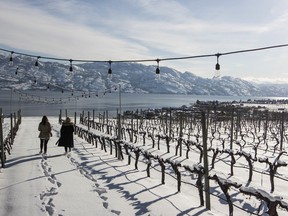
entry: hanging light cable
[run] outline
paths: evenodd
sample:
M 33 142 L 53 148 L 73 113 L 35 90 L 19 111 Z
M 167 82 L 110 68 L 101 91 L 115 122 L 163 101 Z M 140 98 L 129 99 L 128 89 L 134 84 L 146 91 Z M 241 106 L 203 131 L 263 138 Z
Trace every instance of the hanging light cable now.
M 182 60 L 196 58 L 212 57 L 215 56 L 217 57 L 217 63 L 215 67 L 216 71 L 220 71 L 220 65 L 218 61 L 221 54 L 222 55 L 228 55 L 240 53 L 252 52 L 270 49 L 285 47 L 288 47 L 288 44 L 282 44 L 278 45 L 263 47 L 251 49 L 241 50 L 232 51 L 223 53 L 212 54 L 198 55 L 190 56 L 174 57 L 164 58 L 158 59 L 156 60 L 158 64 L 159 65 L 159 61 L 163 61 Z M 45 56 L 40 57 L 43 59 L 55 60 L 60 61 L 70 61 L 70 71 L 73 71 L 72 62 L 72 61 L 83 62 L 87 62 L 85 63 L 91 62 L 95 63 L 96 62 L 108 62 L 105 60 L 93 60 L 73 59 L 75 60 L 64 58 L 57 58 Z M 10 53 L 9 65 L 13 65 L 13 59 L 12 55 L 15 54 L 32 57 L 37 57 L 37 56 L 25 53 L 11 51 L 0 47 L 0 50 L 7 52 L 11 52 Z M 117 60 L 112 62 L 132 62 L 136 63 L 137 62 L 150 62 L 155 61 L 155 59 L 132 59 L 128 60 Z M 111 65 L 112 61 L 110 59 L 109 61 L 110 67 L 107 73 L 112 75 Z M 160 72 L 159 66 L 156 69 L 156 73 Z

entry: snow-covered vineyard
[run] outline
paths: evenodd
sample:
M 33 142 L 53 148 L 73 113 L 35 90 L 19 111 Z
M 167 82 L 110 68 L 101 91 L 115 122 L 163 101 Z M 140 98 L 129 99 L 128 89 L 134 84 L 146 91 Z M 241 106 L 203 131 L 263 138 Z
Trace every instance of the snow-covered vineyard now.
M 287 128 L 287 114 L 281 111 L 277 112 L 251 107 L 241 107 L 198 104 L 193 110 L 183 109 L 164 109 L 160 111 L 126 112 L 123 116 L 116 118 L 109 118 L 107 113 L 82 112 L 79 116 L 71 112 L 70 117 L 74 116 L 75 128 L 75 148 L 71 154 L 64 156 L 59 155 L 60 149 L 54 145 L 58 138 L 61 125 L 58 118 L 49 118 L 53 126 L 53 136 L 50 142 L 47 156 L 37 155 L 38 140 L 36 128 L 40 119 L 24 117 L 20 126 L 13 145 L 12 154 L 7 156 L 7 168 L 2 169 L 0 175 L 0 182 L 1 190 L 5 191 L 6 186 L 2 176 L 12 168 L 16 168 L 19 164 L 12 166 L 9 159 L 17 149 L 17 139 L 24 135 L 22 131 L 33 130 L 33 143 L 35 155 L 30 156 L 38 158 L 38 168 L 53 186 L 44 191 L 39 191 L 40 212 L 52 215 L 76 215 L 77 211 L 73 203 L 82 201 L 74 201 L 69 208 L 65 199 L 73 200 L 63 188 L 67 185 L 74 184 L 84 188 L 82 192 L 74 188 L 74 196 L 81 197 L 84 191 L 101 206 L 104 215 L 249 215 L 287 215 L 288 206 L 287 183 L 288 179 L 287 170 L 288 157 L 286 151 L 288 135 Z M 90 205 L 86 210 L 88 215 L 95 210 Z M 69 175 L 70 170 L 78 170 L 77 175 Z M 24 138 L 24 144 L 29 143 L 29 138 Z M 5 202 L 1 197 L 1 204 Z

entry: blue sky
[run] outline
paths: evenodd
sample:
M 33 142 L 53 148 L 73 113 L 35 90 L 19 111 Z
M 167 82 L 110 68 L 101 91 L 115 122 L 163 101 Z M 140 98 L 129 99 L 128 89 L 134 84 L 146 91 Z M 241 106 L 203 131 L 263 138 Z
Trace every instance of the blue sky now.
M 12 0 L 6 1 L 2 0 L 0 6 L 0 47 L 15 51 L 38 55 L 72 59 L 103 60 L 118 60 L 151 59 L 212 54 L 284 44 L 288 44 L 288 0 L 282 0 L 191 0 L 88 0 L 84 1 L 80 0 Z M 232 76 L 255 81 L 269 81 L 288 82 L 288 47 L 276 49 L 222 56 L 219 59 L 222 76 Z M 160 62 L 160 66 L 172 67 L 182 72 L 188 71 L 199 76 L 210 78 L 214 76 L 216 57 Z M 150 62 L 146 64 L 156 65 L 156 62 Z

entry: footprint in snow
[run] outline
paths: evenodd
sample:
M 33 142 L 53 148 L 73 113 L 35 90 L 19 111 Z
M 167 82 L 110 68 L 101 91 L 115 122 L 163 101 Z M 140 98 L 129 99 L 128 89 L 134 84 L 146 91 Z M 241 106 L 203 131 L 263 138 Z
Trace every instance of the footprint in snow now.
M 107 210 L 108 206 L 108 202 L 103 202 L 104 209 L 105 207 Z
M 100 197 L 103 193 L 107 193 L 107 190 L 103 188 L 99 188 L 97 189 L 96 190 L 96 191 L 99 195 Z
M 121 213 L 121 211 L 111 210 L 111 212 L 117 215 L 120 215 Z
M 100 196 L 101 199 L 105 201 L 108 199 L 108 198 L 104 196 Z

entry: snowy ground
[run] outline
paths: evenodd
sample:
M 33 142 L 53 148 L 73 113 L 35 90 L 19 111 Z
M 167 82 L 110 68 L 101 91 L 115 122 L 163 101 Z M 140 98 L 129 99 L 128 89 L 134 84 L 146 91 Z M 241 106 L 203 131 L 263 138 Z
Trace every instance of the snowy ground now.
M 132 163 L 128 165 L 126 160 L 120 161 L 113 155 L 98 148 L 75 136 L 75 147 L 71 153 L 64 155 L 64 149 L 54 145 L 59 137 L 60 126 L 57 118 L 48 118 L 53 127 L 53 136 L 48 144 L 48 155 L 44 156 L 39 154 L 39 143 L 37 127 L 42 117 L 24 117 L 13 146 L 12 154 L 8 156 L 6 167 L 0 169 L 0 215 L 22 216 L 57 215 L 69 216 L 90 215 L 162 215 L 228 215 L 228 205 L 216 196 L 211 196 L 211 212 L 199 205 L 198 191 L 195 187 L 188 184 L 182 184 L 181 192 L 177 193 L 177 182 L 173 176 L 166 175 L 166 184 L 162 185 L 160 181 L 160 173 L 151 168 L 151 177 L 147 177 L 144 164 L 139 166 L 137 171 Z M 257 208 L 258 204 L 251 197 L 249 206 L 244 200 L 249 198 L 230 191 L 232 195 L 240 199 L 236 203 L 243 206 L 247 209 Z M 261 187 L 269 189 L 268 177 L 261 173 L 255 176 L 256 182 L 261 182 Z M 288 187 L 284 182 L 277 180 L 276 194 L 280 193 L 287 200 L 285 196 Z M 247 171 L 235 168 L 236 178 L 247 178 Z M 210 185 L 216 195 L 220 196 L 221 191 L 212 180 Z M 234 215 L 250 215 L 237 208 L 234 208 Z M 196 182 L 189 174 L 183 177 L 184 181 Z M 227 168 L 219 162 L 216 167 L 225 173 Z M 278 210 L 279 215 L 287 215 L 286 211 Z
M 149 178 L 136 170 L 131 166 L 127 166 L 127 162 L 117 160 L 114 156 L 104 152 L 86 143 L 81 139 L 75 136 L 75 148 L 69 155 L 63 155 L 65 149 L 55 146 L 58 136 L 59 126 L 56 118 L 48 118 L 53 126 L 53 136 L 49 142 L 47 157 L 39 154 L 39 142 L 37 128 L 41 118 L 31 117 L 23 118 L 13 146 L 12 153 L 8 158 L 5 168 L 0 169 L 0 215 L 22 216 L 57 215 L 77 216 L 82 215 L 183 215 L 213 215 L 212 212 L 206 211 L 203 207 L 199 207 L 199 200 L 196 194 L 188 197 L 186 193 L 177 193 L 177 189 L 169 184 L 161 185 L 158 179 Z

